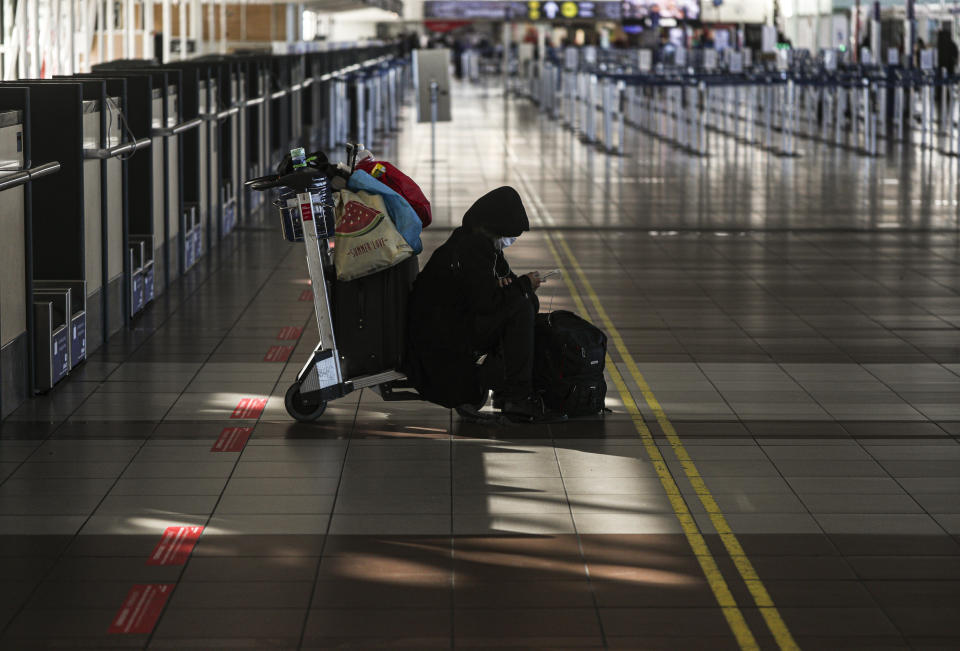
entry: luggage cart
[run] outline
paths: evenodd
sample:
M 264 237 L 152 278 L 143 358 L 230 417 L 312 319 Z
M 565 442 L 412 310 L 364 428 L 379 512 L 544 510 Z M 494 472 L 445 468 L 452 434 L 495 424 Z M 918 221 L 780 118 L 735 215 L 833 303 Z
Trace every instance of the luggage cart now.
M 255 191 L 279 190 L 279 198 L 273 202 L 280 214 L 283 236 L 288 242 L 304 242 L 320 340 L 286 393 L 285 406 L 291 417 L 300 422 L 313 422 L 321 417 L 330 401 L 362 388 L 371 388 L 385 400 L 419 400 L 420 396 L 410 389 L 406 376 L 396 369 L 390 368 L 375 373 L 353 377 L 345 377 L 343 360 L 336 344 L 330 295 L 335 276 L 333 261 L 334 233 L 334 211 L 329 178 L 324 170 L 308 167 L 302 167 L 289 174 L 264 176 L 246 181 L 246 186 Z M 301 148 L 290 152 L 293 159 L 305 156 Z

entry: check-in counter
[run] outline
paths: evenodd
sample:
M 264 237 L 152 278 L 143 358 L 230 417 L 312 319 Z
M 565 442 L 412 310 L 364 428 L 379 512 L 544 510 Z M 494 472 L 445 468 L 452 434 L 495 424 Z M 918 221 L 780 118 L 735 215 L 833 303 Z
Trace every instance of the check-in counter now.
M 245 175 L 247 161 L 249 156 L 247 139 L 247 113 L 245 105 L 247 95 L 246 86 L 247 80 L 239 65 L 235 65 L 234 69 L 235 79 L 235 105 L 237 109 L 235 124 L 235 131 L 232 137 L 236 140 L 236 147 L 232 153 L 234 188 L 234 195 L 236 203 L 236 210 L 235 223 L 239 223 L 242 217 L 246 216 L 247 207 L 243 190 L 245 179 L 250 178 Z
M 92 74 L 54 80 L 24 80 L 0 83 L 0 323 L 0 418 L 10 413 L 33 389 L 48 390 L 134 316 L 258 204 L 262 194 L 248 195 L 241 190 L 243 179 L 267 174 L 290 147 L 333 148 L 346 141 L 352 114 L 356 133 L 369 138 L 393 125 L 388 94 L 394 83 L 358 83 L 361 93 L 348 105 L 347 75 L 359 72 L 357 64 L 388 53 L 388 48 L 374 47 L 291 55 L 242 54 L 161 65 L 154 61 L 116 61 L 98 65 Z
M 126 79 L 107 79 L 80 76 L 72 78 L 82 83 L 84 96 L 83 143 L 86 216 L 99 207 L 100 214 L 101 246 L 99 259 L 87 260 L 88 284 L 97 271 L 95 267 L 99 264 L 103 334 L 104 341 L 120 330 L 129 320 L 128 274 L 125 269 L 127 258 L 128 220 L 126 174 L 124 157 L 135 153 L 135 144 L 124 146 L 121 128 L 123 107 L 126 103 Z M 88 237 L 94 220 L 88 219 Z M 100 187 L 93 187 L 95 177 Z M 144 145 L 149 145 L 149 140 L 145 140 Z
M 227 117 L 221 117 L 218 102 L 219 88 L 218 79 L 211 75 L 207 81 L 205 122 L 208 156 L 208 170 L 206 194 L 207 198 L 206 245 L 208 250 L 214 246 L 222 234 L 221 228 L 223 221 L 223 196 L 220 189 L 223 172 L 223 162 L 221 158 L 221 144 L 220 122 Z
M 182 189 L 184 210 L 183 221 L 183 270 L 188 270 L 198 261 L 210 242 L 209 226 L 212 222 L 212 203 L 211 182 L 213 170 L 217 167 L 211 155 L 215 149 L 210 137 L 212 129 L 208 120 L 210 91 L 209 66 L 177 61 L 165 67 L 179 71 L 182 79 L 179 98 L 182 124 L 192 124 L 197 120 L 197 127 L 183 132 L 181 143 L 183 149 L 182 164 Z
M 243 178 L 242 164 L 243 156 L 241 121 L 244 113 L 241 109 L 240 77 L 236 60 L 226 57 L 212 56 L 199 59 L 209 66 L 211 79 L 216 92 L 211 94 L 211 104 L 207 118 L 213 130 L 212 141 L 217 152 L 216 163 L 219 172 L 214 178 L 213 191 L 218 192 L 219 218 L 215 227 L 221 239 L 235 228 L 238 219 L 239 191 Z
M 183 134 L 198 128 L 202 120 L 198 118 L 188 121 L 181 121 L 180 104 L 181 70 L 157 67 L 155 61 L 123 60 L 93 66 L 96 74 L 150 75 L 152 79 L 151 154 L 154 172 L 154 256 L 154 272 L 155 292 L 159 293 L 183 272 L 184 253 L 188 242 L 192 251 L 195 246 L 190 234 L 184 238 L 186 217 L 181 189 L 183 184 L 182 145 Z
M 30 131 L 30 92 L 29 88 L 2 86 L 0 90 L 0 231 L 3 235 L 0 239 L 0 418 L 6 417 L 31 395 L 33 388 L 34 366 L 34 351 L 31 333 L 36 331 L 33 313 L 32 194 L 33 181 L 58 172 L 61 166 L 55 161 L 32 164 L 34 153 L 31 148 Z
M 289 144 L 291 140 L 291 93 L 289 57 L 285 56 L 276 56 L 270 58 L 270 121 L 269 125 L 270 143 L 270 161 L 274 163 L 282 159 L 289 150 Z
M 105 71 L 75 77 L 80 79 L 105 82 L 107 93 L 105 100 L 106 137 L 100 150 L 84 152 L 91 158 L 101 160 L 107 183 L 107 208 L 105 215 L 108 247 L 107 284 L 111 303 L 110 324 L 117 318 L 116 307 L 123 309 L 121 322 L 126 323 L 154 298 L 156 271 L 159 262 L 155 253 L 155 243 L 164 241 L 164 231 L 155 232 L 158 220 L 154 214 L 154 193 L 162 193 L 163 174 L 154 174 L 154 157 L 147 149 L 152 148 L 151 126 L 154 107 L 153 80 L 149 73 L 129 74 Z M 121 274 L 122 297 L 118 300 L 114 296 L 118 267 Z M 117 229 L 118 216 L 123 227 Z M 115 330 L 112 326 L 107 334 L 112 334 Z
M 110 70 L 100 70 L 90 75 L 77 76 L 84 78 L 101 78 L 116 86 L 119 79 L 125 81 L 125 93 L 126 101 L 114 105 L 108 100 L 107 123 L 114 132 L 124 127 L 118 135 L 125 137 L 127 154 L 112 154 L 111 160 L 122 161 L 125 167 L 127 218 L 124 270 L 129 317 L 135 315 L 154 298 L 155 292 L 164 288 L 165 264 L 162 247 L 167 237 L 164 219 L 164 194 L 163 147 L 159 137 L 153 135 L 154 114 L 160 122 L 163 116 L 162 89 L 153 87 L 157 76 L 151 73 Z M 121 138 L 115 133 L 108 135 L 108 153 L 117 151 Z M 135 258 L 139 261 L 136 265 L 130 264 Z
M 30 160 L 59 161 L 59 172 L 53 176 L 35 179 L 32 183 L 31 215 L 32 235 L 29 251 L 31 257 L 32 285 L 38 289 L 70 289 L 69 342 L 70 364 L 75 366 L 104 342 L 104 321 L 105 305 L 103 253 L 105 248 L 101 200 L 102 193 L 100 161 L 85 158 L 85 152 L 101 148 L 101 102 L 84 99 L 84 83 L 56 80 L 19 80 L 8 85 L 29 88 Z M 35 389 L 48 389 L 35 376 Z M 33 317 L 33 296 L 28 303 Z
M 29 396 L 28 372 L 29 354 L 27 299 L 27 278 L 25 206 L 25 186 L 21 183 L 11 185 L 0 193 L 0 305 L 0 417 L 5 417 Z M 0 186 L 21 174 L 23 167 L 22 139 L 24 127 L 24 110 L 1 110 L 0 115 Z
M 268 152 L 268 130 L 265 126 L 268 122 L 269 106 L 268 87 L 265 65 L 261 58 L 253 56 L 239 57 L 240 74 L 245 92 L 240 96 L 243 100 L 244 145 L 245 153 L 242 172 L 244 179 L 255 178 L 269 173 L 271 169 Z M 264 193 L 248 190 L 244 194 L 243 200 L 245 209 L 248 213 L 260 207 L 264 200 Z

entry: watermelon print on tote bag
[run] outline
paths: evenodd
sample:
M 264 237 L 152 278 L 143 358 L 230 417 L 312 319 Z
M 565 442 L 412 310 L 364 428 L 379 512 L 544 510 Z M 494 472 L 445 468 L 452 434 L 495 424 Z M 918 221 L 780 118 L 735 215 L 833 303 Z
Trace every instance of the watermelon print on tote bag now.
M 336 211 L 334 261 L 338 280 L 345 281 L 360 278 L 388 268 L 413 255 L 413 250 L 399 233 L 388 215 L 383 199 L 379 195 L 343 190 L 337 194 Z

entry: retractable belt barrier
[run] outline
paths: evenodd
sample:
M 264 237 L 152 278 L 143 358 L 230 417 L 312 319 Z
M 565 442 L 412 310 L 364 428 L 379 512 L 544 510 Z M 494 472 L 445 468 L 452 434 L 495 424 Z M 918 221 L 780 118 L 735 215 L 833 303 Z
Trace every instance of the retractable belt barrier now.
M 960 154 L 960 77 L 938 76 L 926 71 L 861 67 L 837 71 L 818 70 L 807 67 L 790 70 L 757 69 L 739 73 L 688 68 L 638 73 L 620 65 L 602 64 L 571 69 L 554 60 L 528 66 L 526 83 L 511 83 L 510 89 L 531 99 L 544 113 L 580 135 L 583 140 L 615 154 L 624 154 L 625 124 L 677 145 L 695 155 L 710 156 L 713 134 L 722 134 L 782 156 L 797 155 L 797 137 L 814 140 L 871 156 L 883 156 L 894 143 L 909 144 L 955 156 Z

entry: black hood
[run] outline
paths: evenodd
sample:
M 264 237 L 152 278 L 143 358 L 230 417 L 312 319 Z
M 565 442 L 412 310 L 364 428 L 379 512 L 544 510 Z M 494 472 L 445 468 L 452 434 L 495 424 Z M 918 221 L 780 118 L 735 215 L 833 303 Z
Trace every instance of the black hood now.
M 471 230 L 481 227 L 498 237 L 517 237 L 523 232 L 529 230 L 529 222 L 521 198 L 515 189 L 509 186 L 502 186 L 487 193 L 481 197 L 468 209 L 463 218 L 462 225 Z

